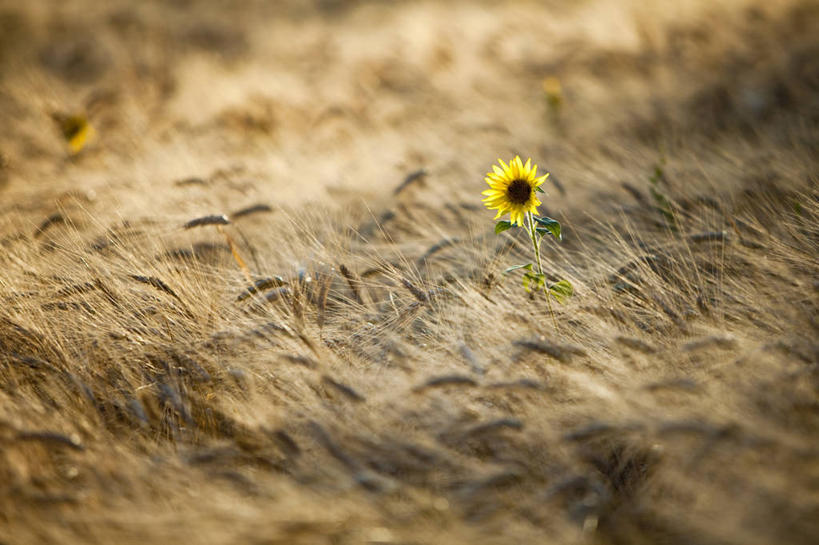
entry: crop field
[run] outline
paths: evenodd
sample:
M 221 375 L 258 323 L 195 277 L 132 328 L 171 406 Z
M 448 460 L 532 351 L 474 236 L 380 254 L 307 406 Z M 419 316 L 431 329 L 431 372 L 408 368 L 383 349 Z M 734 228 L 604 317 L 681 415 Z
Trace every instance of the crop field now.
M 557 1 L 310 0 L 0 1 L 0 544 L 499 545 L 811 545 L 819 539 L 819 6 L 811 0 Z M 523 289 L 537 269 L 505 270 L 532 261 L 533 230 L 496 228 L 495 212 L 483 205 L 487 173 L 519 156 L 545 174 L 538 213 L 561 223 L 540 240 L 544 283 L 570 282 L 572 296 Z

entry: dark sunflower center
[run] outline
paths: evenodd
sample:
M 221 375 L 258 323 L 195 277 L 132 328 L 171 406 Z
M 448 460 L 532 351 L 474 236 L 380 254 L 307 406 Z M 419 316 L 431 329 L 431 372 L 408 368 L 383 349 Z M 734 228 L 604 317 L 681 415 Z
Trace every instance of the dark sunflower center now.
M 507 195 L 510 202 L 520 205 L 525 204 L 529 199 L 531 195 L 531 186 L 526 181 L 520 180 L 515 180 L 510 183 L 507 189 Z

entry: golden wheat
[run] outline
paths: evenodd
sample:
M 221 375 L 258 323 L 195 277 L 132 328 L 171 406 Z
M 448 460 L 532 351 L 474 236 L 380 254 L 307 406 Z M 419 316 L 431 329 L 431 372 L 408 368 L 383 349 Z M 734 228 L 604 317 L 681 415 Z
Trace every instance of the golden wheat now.
M 0 543 L 392 543 L 807 544 L 819 536 L 819 283 L 819 191 L 817 187 L 819 128 L 818 10 L 812 2 L 694 1 L 678 5 L 607 2 L 314 2 L 249 3 L 241 12 L 218 3 L 96 6 L 80 0 L 70 5 L 11 4 L 0 9 L 0 149 Z M 569 279 L 576 294 L 552 310 L 501 271 L 531 255 L 530 241 L 517 229 L 495 235 L 479 199 L 486 164 L 513 155 L 533 156 L 550 173 L 541 211 L 562 221 L 562 243 L 543 238 L 545 280 Z M 87 110 L 97 136 L 76 154 L 67 154 L 47 112 Z

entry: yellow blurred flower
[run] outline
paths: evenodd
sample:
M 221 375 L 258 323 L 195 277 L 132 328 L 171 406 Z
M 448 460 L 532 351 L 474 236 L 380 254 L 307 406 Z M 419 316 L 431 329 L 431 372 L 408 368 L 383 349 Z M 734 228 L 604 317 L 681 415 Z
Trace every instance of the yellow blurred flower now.
M 88 121 L 85 115 L 79 114 L 70 115 L 54 112 L 51 117 L 54 119 L 72 154 L 77 154 L 84 148 L 89 139 L 93 136 L 95 131 Z
M 542 82 L 542 87 L 548 103 L 551 108 L 555 109 L 559 108 L 563 101 L 563 94 L 561 82 L 557 77 L 550 76 L 545 78 Z
M 486 197 L 482 200 L 487 208 L 499 210 L 495 218 L 496 220 L 506 213 L 510 213 L 510 222 L 515 225 L 523 226 L 525 214 L 529 212 L 537 214 L 537 206 L 541 204 L 535 193 L 548 176 L 548 173 L 537 178 L 537 165 L 532 165 L 531 159 L 527 159 L 525 165 L 517 155 L 508 165 L 500 159 L 498 161 L 501 166 L 493 165 L 493 172 L 488 173 L 485 180 L 491 188 L 482 192 Z

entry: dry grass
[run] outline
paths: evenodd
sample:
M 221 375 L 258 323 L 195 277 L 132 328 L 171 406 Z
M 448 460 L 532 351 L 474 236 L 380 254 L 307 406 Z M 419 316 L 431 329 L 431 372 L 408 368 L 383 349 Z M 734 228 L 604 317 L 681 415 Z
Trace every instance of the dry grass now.
M 811 2 L 689 2 L 671 9 L 597 0 L 579 3 L 335 2 L 249 3 L 241 12 L 213 3 L 8 4 L 0 10 L 0 111 L 6 120 L 0 151 L 0 543 L 390 543 L 809 544 L 819 535 L 819 354 L 817 312 L 819 92 L 819 12 Z M 491 214 L 479 206 L 482 174 L 497 157 L 516 153 L 532 156 L 553 174 L 544 212 L 563 221 L 565 241 L 544 248 L 549 275 L 572 280 L 577 296 L 555 309 L 561 328 L 554 330 L 544 299 L 530 298 L 500 270 L 527 258 L 525 237 L 492 234 Z M 86 107 L 99 136 L 81 155 L 66 159 L 48 109 Z M 546 76 L 560 77 L 565 95 L 559 108 L 549 107 L 540 85 Z

